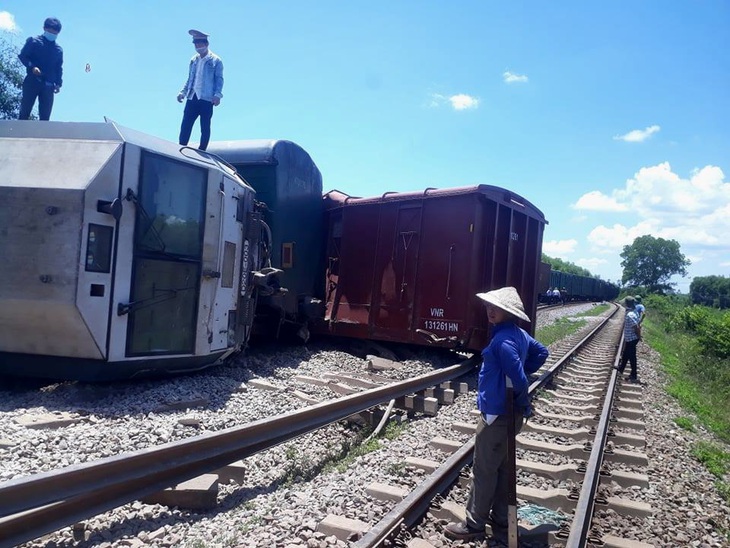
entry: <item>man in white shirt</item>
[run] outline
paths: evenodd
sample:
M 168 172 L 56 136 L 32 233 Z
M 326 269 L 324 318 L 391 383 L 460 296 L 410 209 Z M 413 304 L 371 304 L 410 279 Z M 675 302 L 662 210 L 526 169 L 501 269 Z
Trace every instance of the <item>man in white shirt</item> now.
M 208 49 L 209 44 L 208 39 L 209 35 L 192 28 L 189 33 L 193 38 L 193 43 L 197 53 L 190 61 L 187 80 L 177 97 L 178 102 L 182 102 L 187 99 L 180 131 L 179 144 L 184 145 L 188 144 L 195 120 L 200 117 L 201 136 L 199 150 L 206 150 L 210 139 L 212 114 L 214 106 L 218 106 L 222 98 L 223 78 L 223 64 L 221 59 Z

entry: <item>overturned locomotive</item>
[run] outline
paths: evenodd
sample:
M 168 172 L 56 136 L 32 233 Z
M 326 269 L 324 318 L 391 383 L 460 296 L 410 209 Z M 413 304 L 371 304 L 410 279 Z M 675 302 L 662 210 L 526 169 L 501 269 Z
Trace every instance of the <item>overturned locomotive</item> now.
M 214 156 L 110 123 L 81 123 L 2 121 L 0 125 L 0 350 L 0 374 L 65 379 L 99 380 L 192 370 L 216 363 L 242 347 L 250 335 L 258 289 L 270 294 L 274 270 L 265 267 L 262 252 L 267 236 L 253 190 L 231 167 Z

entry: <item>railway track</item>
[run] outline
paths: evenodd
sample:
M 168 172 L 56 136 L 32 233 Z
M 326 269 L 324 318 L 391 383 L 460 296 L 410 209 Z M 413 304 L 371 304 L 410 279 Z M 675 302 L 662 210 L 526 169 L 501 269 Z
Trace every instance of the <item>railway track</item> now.
M 3 546 L 22 542 L 166 487 L 229 463 L 396 397 L 402 397 L 440 384 L 474 370 L 475 364 L 468 361 L 440 371 L 404 382 L 368 390 L 268 420 L 127 455 L 47 473 L 0 485 L 0 515 L 0 537 Z M 455 480 L 460 470 L 471 459 L 471 447 L 468 443 L 449 457 L 433 476 L 420 485 L 362 538 L 358 546 L 378 545 L 404 526 L 418 521 L 433 498 Z M 615 375 L 609 375 L 607 363 L 584 365 L 594 359 L 574 354 L 552 362 L 548 370 L 530 386 L 533 392 L 549 386 L 537 407 L 550 406 L 555 397 L 571 401 L 582 390 L 575 383 L 586 385 L 586 369 L 594 369 L 597 377 L 608 376 L 609 392 L 620 385 Z M 572 433 L 577 441 L 593 436 L 593 450 L 606 444 L 597 443 L 600 432 L 604 438 L 627 440 L 610 435 L 603 427 L 610 423 L 611 406 L 597 414 L 607 419 L 598 421 L 594 412 L 591 420 L 599 425 L 594 435 L 579 426 Z M 575 533 L 556 530 L 545 533 L 544 529 L 536 533 L 551 542 L 568 543 L 563 537 Z M 612 336 L 595 334 L 583 341 L 584 353 L 595 353 L 599 338 Z M 523 430 L 523 437 L 534 431 L 544 435 L 549 426 L 542 427 L 535 420 Z M 575 475 L 542 467 L 542 475 L 561 474 L 577 482 Z M 587 458 L 587 473 L 590 477 L 593 462 L 602 463 L 603 455 Z M 551 493 L 552 500 L 574 500 L 575 494 Z M 521 489 L 517 494 L 525 500 L 530 500 L 528 489 Z M 536 450 L 533 442 L 530 452 L 548 452 L 548 444 Z M 600 485 L 598 474 L 583 483 Z M 556 419 L 543 412 L 540 421 L 573 419 Z M 589 525 L 585 534 L 597 536 L 596 529 Z M 593 514 L 591 505 L 586 505 L 584 515 Z M 524 466 L 531 461 L 521 458 L 520 466 Z M 614 542 L 609 534 L 601 534 L 610 542 Z M 603 344 L 616 346 L 617 340 Z M 591 421 L 582 417 L 578 424 Z M 589 410 L 578 410 L 588 416 Z
M 531 487 L 518 480 L 517 498 L 539 506 L 561 511 L 565 517 L 562 525 L 546 524 L 519 529 L 522 541 L 540 545 L 636 547 L 649 546 L 622 536 L 621 517 L 646 517 L 652 509 L 643 503 L 613 495 L 611 485 L 618 485 L 623 491 L 647 487 L 647 476 L 630 469 L 646 467 L 646 456 L 641 452 L 644 442 L 642 436 L 616 431 L 616 426 L 640 432 L 642 428 L 641 417 L 640 387 L 624 384 L 614 368 L 622 335 L 622 321 L 607 318 L 599 326 L 556 361 L 529 387 L 532 394 L 539 392 L 535 405 L 537 418 L 527 422 L 518 439 L 518 470 L 522 476 L 539 475 L 558 487 Z M 473 438 L 456 449 L 425 481 L 364 535 L 355 546 L 365 548 L 392 544 L 417 547 L 431 546 L 426 540 L 446 522 L 464 520 L 463 505 L 447 500 L 432 504 L 451 484 L 459 481 L 463 467 L 471 463 L 474 442 Z M 476 424 L 454 424 L 456 430 L 474 432 Z M 548 464 L 556 458 L 564 462 L 560 465 Z M 612 463 L 617 463 L 619 469 L 612 469 Z M 428 518 L 421 522 L 428 510 Z M 465 488 L 460 497 L 465 499 Z

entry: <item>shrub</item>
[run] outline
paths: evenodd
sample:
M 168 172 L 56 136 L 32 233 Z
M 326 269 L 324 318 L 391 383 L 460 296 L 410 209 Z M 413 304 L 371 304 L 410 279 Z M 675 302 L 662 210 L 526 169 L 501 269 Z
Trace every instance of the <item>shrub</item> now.
M 702 353 L 720 358 L 730 358 L 730 313 L 725 313 L 720 319 L 709 319 L 698 334 L 698 340 Z
M 683 308 L 673 313 L 670 320 L 670 327 L 675 330 L 683 330 L 695 333 L 706 331 L 710 320 L 710 314 L 706 308 L 694 305 Z

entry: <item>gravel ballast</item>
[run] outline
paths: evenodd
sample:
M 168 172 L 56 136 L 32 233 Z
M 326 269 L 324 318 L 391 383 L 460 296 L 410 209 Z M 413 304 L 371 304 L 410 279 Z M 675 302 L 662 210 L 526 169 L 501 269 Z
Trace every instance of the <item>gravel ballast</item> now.
M 292 391 L 298 389 L 319 400 L 336 397 L 329 389 L 295 382 L 294 375 L 321 377 L 336 370 L 351 374 L 364 373 L 368 362 L 322 343 L 307 347 L 262 350 L 209 371 L 173 379 L 96 385 L 65 383 L 23 391 L 3 391 L 0 412 L 0 438 L 11 445 L 0 450 L 0 481 L 155 445 L 237 425 L 306 406 Z M 436 418 L 419 417 L 407 424 L 403 433 L 392 441 L 381 439 L 381 448 L 357 458 L 344 471 L 332 470 L 305 481 L 302 475 L 339 453 L 344 445 L 358 442 L 358 432 L 341 422 L 247 459 L 246 477 L 242 484 L 221 485 L 218 508 L 212 511 L 191 511 L 134 502 L 86 521 L 83 527 L 66 528 L 29 543 L 26 547 L 143 547 L 243 547 L 322 548 L 349 544 L 315 531 L 318 522 L 330 513 L 375 524 L 391 507 L 370 498 L 364 491 L 373 481 L 413 488 L 423 472 L 404 470 L 406 456 L 442 461 L 446 457 L 427 443 L 437 435 L 464 442 L 469 436 L 453 431 L 452 423 L 472 421 L 473 394 L 458 396 L 454 405 L 442 406 Z M 693 432 L 680 429 L 672 419 L 689 416 L 662 389 L 667 381 L 658 364 L 660 357 L 642 342 L 639 346 L 639 375 L 642 382 L 647 444 L 649 487 L 641 496 L 654 507 L 654 516 L 633 526 L 639 539 L 659 547 L 730 547 L 726 535 L 730 528 L 730 509 L 714 490 L 714 479 L 690 453 L 693 442 L 715 440 L 702 427 Z M 34 429 L 19 425 L 17 419 L 31 414 L 65 412 L 81 416 L 83 421 L 57 429 Z M 415 375 L 456 362 L 441 354 L 418 351 L 396 375 Z M 585 305 L 577 307 L 561 307 L 540 312 L 537 325 L 592 307 Z M 435 546 L 460 545 L 443 538 L 437 525 L 424 536 Z M 261 378 L 282 388 L 276 391 L 261 390 L 247 385 L 254 378 Z M 201 406 L 174 411 L 170 404 L 195 401 Z M 467 379 L 473 389 L 475 377 Z

